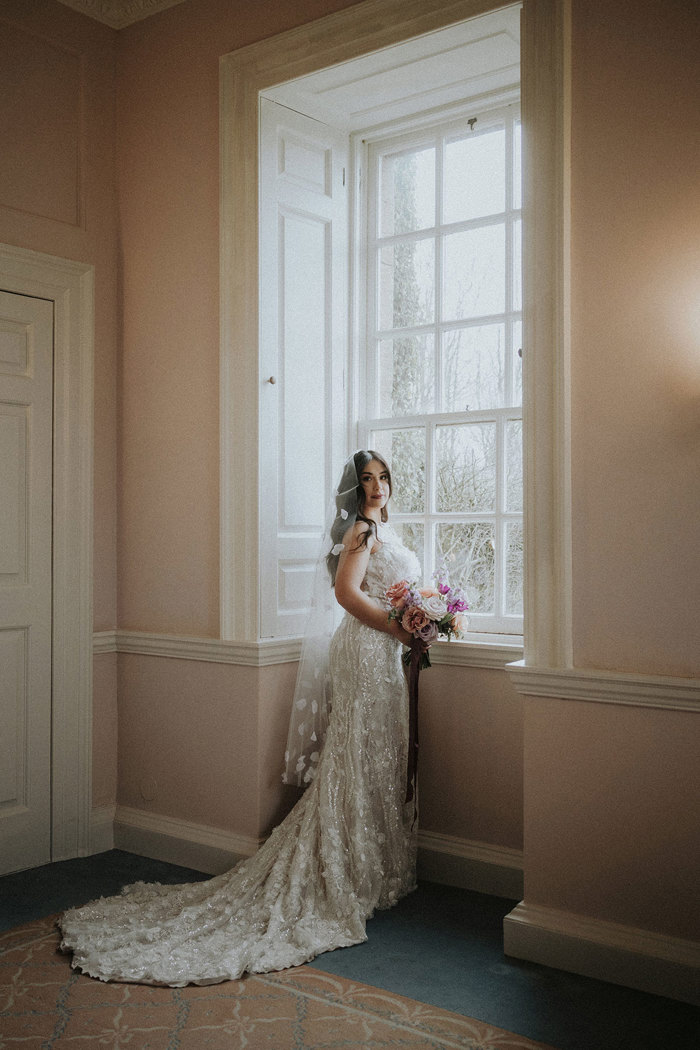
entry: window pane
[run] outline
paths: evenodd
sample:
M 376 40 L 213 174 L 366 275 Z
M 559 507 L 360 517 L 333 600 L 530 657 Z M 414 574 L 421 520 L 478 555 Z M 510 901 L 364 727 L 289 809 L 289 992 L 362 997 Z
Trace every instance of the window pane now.
M 446 143 L 444 165 L 444 209 L 443 222 L 448 223 L 467 220 L 502 212 L 505 208 L 505 130 L 502 126 L 480 134 L 471 132 L 466 137 Z
M 523 528 L 521 523 L 513 523 L 507 525 L 506 578 L 506 613 L 510 615 L 523 615 Z
M 443 338 L 443 398 L 445 411 L 463 411 L 504 406 L 505 396 L 505 325 L 475 326 L 459 330 L 445 331 Z
M 509 420 L 506 424 L 506 505 L 508 511 L 521 511 L 523 507 L 522 429 L 522 420 Z
M 431 238 L 385 246 L 380 250 L 379 269 L 380 327 L 384 329 L 413 326 L 432 322 L 434 314 L 434 240 Z
M 437 512 L 471 512 L 492 510 L 495 504 L 496 436 L 494 423 L 476 423 L 436 427 L 436 458 Z
M 435 226 L 435 148 L 426 148 L 413 152 L 384 156 L 381 161 L 380 190 L 380 230 L 383 237 Z
M 390 521 L 404 544 L 407 548 L 415 553 L 420 563 L 421 568 L 419 578 L 417 582 L 422 583 L 425 579 L 424 550 L 424 527 L 422 523 L 405 522 L 396 524 L 391 521 L 391 503 L 390 505 Z
M 522 208 L 522 172 L 521 153 L 522 149 L 521 130 L 521 125 L 519 121 L 514 124 L 513 159 L 513 207 L 517 209 Z
M 503 312 L 505 305 L 505 229 L 502 223 L 452 234 L 445 236 L 443 309 L 445 320 L 455 320 Z
M 392 495 L 389 509 L 399 513 L 423 513 L 425 504 L 425 430 L 421 428 L 406 428 L 402 429 L 376 431 L 371 434 L 371 447 L 386 458 L 391 468 L 392 480 Z
M 513 249 L 512 270 L 513 292 L 513 309 L 518 311 L 522 309 L 522 243 L 521 239 L 522 227 L 521 220 L 517 220 L 513 225 Z
M 446 564 L 453 584 L 461 584 L 465 589 L 470 608 L 469 613 L 493 614 L 495 600 L 495 555 L 494 526 L 490 523 L 438 524 L 436 544 L 436 565 Z
M 435 381 L 434 336 L 426 335 L 381 340 L 379 344 L 380 390 L 380 416 L 412 415 L 434 411 Z
M 522 405 L 522 321 L 513 322 L 512 333 L 513 359 L 513 405 Z

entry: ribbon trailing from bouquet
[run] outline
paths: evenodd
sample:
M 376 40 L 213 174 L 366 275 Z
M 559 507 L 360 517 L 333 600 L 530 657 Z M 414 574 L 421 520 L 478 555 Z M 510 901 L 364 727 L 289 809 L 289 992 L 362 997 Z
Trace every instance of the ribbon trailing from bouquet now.
M 417 774 L 419 745 L 418 730 L 418 684 L 422 658 L 424 654 L 423 644 L 419 638 L 413 637 L 411 645 L 408 678 L 409 706 L 409 734 L 407 764 L 406 803 L 414 800 L 414 820 L 417 815 Z

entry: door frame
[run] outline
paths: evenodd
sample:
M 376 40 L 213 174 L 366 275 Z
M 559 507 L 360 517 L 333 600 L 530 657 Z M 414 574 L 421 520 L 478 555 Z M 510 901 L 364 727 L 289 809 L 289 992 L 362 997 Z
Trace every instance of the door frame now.
M 92 754 L 93 506 L 93 367 L 94 345 L 94 266 L 4 244 L 0 244 L 0 287 L 7 291 L 49 300 L 54 307 L 53 531 L 52 664 L 52 861 L 88 855 L 90 831 Z

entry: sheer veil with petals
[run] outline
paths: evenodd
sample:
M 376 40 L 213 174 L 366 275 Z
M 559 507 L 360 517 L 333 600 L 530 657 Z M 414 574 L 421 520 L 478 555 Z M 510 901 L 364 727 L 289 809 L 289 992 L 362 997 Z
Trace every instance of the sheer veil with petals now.
M 375 456 L 371 451 L 360 450 L 352 454 L 345 462 L 337 488 L 328 509 L 321 548 L 315 568 L 311 607 L 304 634 L 291 714 L 283 777 L 284 783 L 305 787 L 314 779 L 332 704 L 332 684 L 329 672 L 329 651 L 331 638 L 344 612 L 335 599 L 333 587 L 339 557 L 343 547 L 343 539 L 356 522 L 358 513 L 359 471 Z

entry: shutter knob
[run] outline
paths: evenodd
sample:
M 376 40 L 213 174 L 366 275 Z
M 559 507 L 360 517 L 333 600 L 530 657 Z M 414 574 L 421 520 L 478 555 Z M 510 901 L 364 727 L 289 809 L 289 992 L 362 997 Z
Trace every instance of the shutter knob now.
M 265 381 L 272 385 L 276 384 L 276 378 L 273 376 L 271 376 Z

